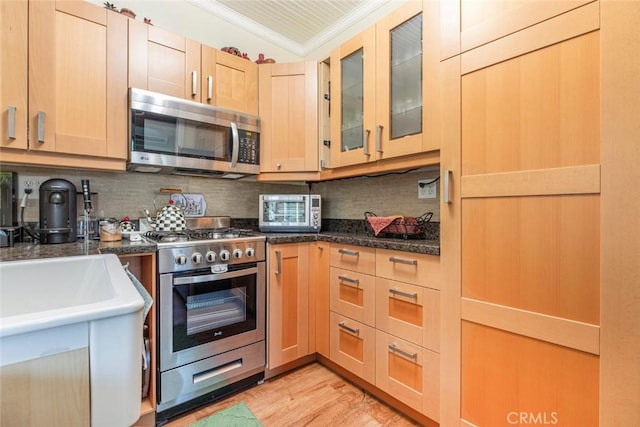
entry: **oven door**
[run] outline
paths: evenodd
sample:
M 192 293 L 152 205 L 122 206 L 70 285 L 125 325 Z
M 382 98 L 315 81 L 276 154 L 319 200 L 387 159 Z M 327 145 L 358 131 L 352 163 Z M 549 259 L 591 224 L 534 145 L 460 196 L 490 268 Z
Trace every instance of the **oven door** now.
M 159 347 L 161 372 L 171 369 L 265 339 L 265 262 L 228 266 L 228 271 L 213 274 L 210 269 L 174 274 L 160 274 Z

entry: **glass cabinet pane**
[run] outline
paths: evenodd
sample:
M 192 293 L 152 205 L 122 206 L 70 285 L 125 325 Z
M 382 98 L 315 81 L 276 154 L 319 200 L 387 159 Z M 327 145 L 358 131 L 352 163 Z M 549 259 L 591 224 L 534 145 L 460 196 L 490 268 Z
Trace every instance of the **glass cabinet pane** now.
M 341 85 L 342 102 L 341 121 L 341 151 L 347 151 L 363 147 L 363 49 L 360 49 L 341 60 L 341 74 L 342 78 Z
M 393 139 L 422 132 L 422 15 L 419 14 L 390 31 L 391 59 L 390 63 L 391 97 L 390 138 Z

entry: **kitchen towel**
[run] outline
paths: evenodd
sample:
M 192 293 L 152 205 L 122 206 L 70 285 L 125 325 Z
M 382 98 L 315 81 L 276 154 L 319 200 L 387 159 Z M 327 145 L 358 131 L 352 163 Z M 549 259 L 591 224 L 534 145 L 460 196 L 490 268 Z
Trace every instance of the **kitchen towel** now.
M 256 418 L 244 402 L 240 402 L 240 403 L 220 411 L 206 418 L 200 420 L 190 425 L 190 427 L 212 427 L 216 426 L 233 427 L 262 427 L 262 424 Z
M 400 215 L 393 215 L 395 216 L 382 217 L 374 216 L 370 216 L 366 218 L 373 230 L 376 237 L 387 227 L 397 219 L 403 217 Z
M 143 314 L 143 322 L 145 321 L 149 311 L 153 302 L 152 298 L 142 283 L 136 278 L 134 274 L 130 272 L 127 266 L 123 266 L 129 278 L 138 291 L 142 297 L 144 301 Z

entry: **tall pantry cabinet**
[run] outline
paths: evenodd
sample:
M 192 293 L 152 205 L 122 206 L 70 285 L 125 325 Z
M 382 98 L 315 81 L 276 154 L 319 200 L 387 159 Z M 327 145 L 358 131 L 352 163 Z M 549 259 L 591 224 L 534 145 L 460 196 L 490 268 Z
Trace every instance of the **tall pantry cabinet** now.
M 441 234 L 442 267 L 441 424 L 489 426 L 534 421 L 564 425 L 633 425 L 640 415 L 637 402 L 640 379 L 632 359 L 640 350 L 638 328 L 640 300 L 635 289 L 640 275 L 637 261 L 639 222 L 619 213 L 638 208 L 638 200 L 624 197 L 624 184 L 638 178 L 637 126 L 633 125 L 633 111 L 638 112 L 639 79 L 638 36 L 632 25 L 640 16 L 640 7 L 632 2 L 481 2 L 442 2 L 442 37 L 443 114 L 441 160 L 442 181 Z M 620 76 L 626 76 L 624 88 L 618 83 Z

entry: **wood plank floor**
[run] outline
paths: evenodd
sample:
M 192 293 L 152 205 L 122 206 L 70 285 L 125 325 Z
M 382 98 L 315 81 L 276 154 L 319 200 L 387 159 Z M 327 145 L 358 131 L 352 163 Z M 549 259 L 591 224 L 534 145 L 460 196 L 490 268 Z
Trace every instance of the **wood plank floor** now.
M 267 381 L 263 384 L 244 391 L 220 402 L 209 405 L 166 424 L 167 427 L 185 427 L 218 411 L 243 401 L 265 427 L 276 426 L 340 426 L 348 427 L 371 426 L 392 426 L 397 427 L 418 425 L 398 412 L 342 378 L 318 363 L 314 363 Z

